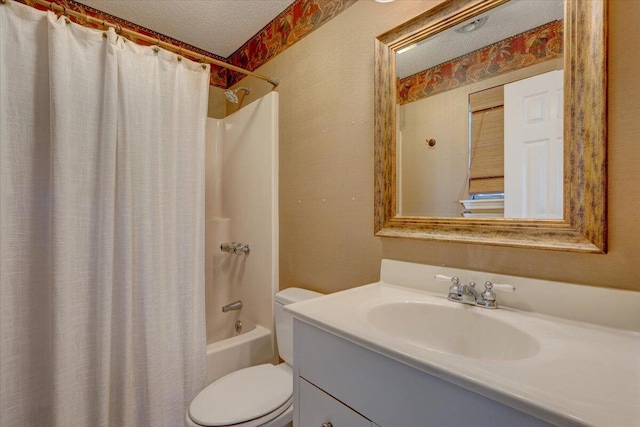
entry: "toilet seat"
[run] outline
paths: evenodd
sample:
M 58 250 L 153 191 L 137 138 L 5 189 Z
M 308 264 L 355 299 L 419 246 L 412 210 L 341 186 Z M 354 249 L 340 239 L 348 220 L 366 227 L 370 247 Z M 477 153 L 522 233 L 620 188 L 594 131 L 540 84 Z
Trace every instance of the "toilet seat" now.
M 292 406 L 293 381 L 291 368 L 285 364 L 275 366 L 271 364 L 264 364 L 235 371 L 212 383 L 200 392 L 192 402 L 187 412 L 188 418 L 196 425 L 211 427 L 225 426 L 242 427 L 254 427 L 259 426 L 279 416 Z

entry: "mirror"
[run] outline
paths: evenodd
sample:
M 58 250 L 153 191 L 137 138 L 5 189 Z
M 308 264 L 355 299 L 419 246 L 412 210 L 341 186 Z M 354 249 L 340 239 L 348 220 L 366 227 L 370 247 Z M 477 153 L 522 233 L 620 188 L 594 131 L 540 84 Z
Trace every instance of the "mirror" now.
M 606 1 L 570 2 L 559 6 L 556 1 L 520 0 L 449 0 L 376 38 L 375 87 L 375 235 L 603 253 L 606 249 Z M 523 124 L 554 116 L 553 135 L 539 137 L 536 129 L 521 129 Z M 526 21 L 519 27 L 508 25 L 515 21 Z M 525 11 L 534 4 L 537 13 Z M 534 21 L 519 19 L 534 16 Z M 543 11 L 540 3 L 549 5 Z M 443 55 L 438 45 L 445 46 Z M 542 140 L 556 142 L 540 144 Z
M 562 218 L 563 175 L 562 170 L 563 126 L 563 0 L 511 0 L 493 9 L 396 52 L 396 74 L 398 81 L 397 126 L 398 216 L 453 217 Z

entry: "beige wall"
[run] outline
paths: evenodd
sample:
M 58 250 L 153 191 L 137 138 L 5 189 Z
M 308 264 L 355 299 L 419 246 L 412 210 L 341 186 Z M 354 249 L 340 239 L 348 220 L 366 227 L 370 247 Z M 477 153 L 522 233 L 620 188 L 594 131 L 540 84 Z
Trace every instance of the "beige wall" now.
M 636 219 L 640 210 L 640 86 L 637 82 L 637 70 L 640 65 L 640 34 L 636 30 L 640 12 L 640 1 L 610 0 L 609 27 L 609 85 L 609 254 L 601 255 L 507 248 L 477 245 L 373 237 L 373 71 L 374 37 L 439 2 L 402 0 L 387 4 L 362 0 L 266 64 L 257 71 L 280 79 L 280 287 L 299 286 L 325 292 L 337 291 L 378 280 L 381 257 L 585 284 L 640 290 L 640 222 Z M 269 91 L 269 84 L 246 78 L 241 84 L 253 86 L 245 104 Z

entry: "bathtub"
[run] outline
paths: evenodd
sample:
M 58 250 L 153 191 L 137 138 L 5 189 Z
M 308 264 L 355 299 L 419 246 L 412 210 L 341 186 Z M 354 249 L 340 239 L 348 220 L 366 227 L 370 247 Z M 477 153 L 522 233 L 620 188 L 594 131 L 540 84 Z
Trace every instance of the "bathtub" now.
M 218 341 L 207 345 L 207 376 L 208 384 L 233 371 L 251 366 L 275 361 L 274 342 L 272 331 L 257 324 L 254 328 L 235 336 Z

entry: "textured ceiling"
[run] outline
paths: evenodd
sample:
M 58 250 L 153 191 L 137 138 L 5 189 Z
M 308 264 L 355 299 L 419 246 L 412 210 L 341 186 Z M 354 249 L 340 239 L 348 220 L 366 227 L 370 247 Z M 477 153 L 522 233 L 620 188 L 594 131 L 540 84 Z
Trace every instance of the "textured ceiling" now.
M 453 28 L 429 38 L 419 43 L 417 47 L 397 55 L 397 77 L 403 78 L 414 74 L 512 36 L 555 20 L 563 19 L 564 13 L 564 7 L 563 0 L 511 0 L 511 1 L 484 14 L 471 19 L 467 22 L 473 21 L 483 16 L 488 16 L 486 23 L 478 29 L 466 34 L 457 32 Z M 456 29 L 464 25 L 464 23 L 457 26 Z
M 86 5 L 183 42 L 187 43 L 221 57 L 227 58 L 295 1 L 293 0 L 79 0 Z

